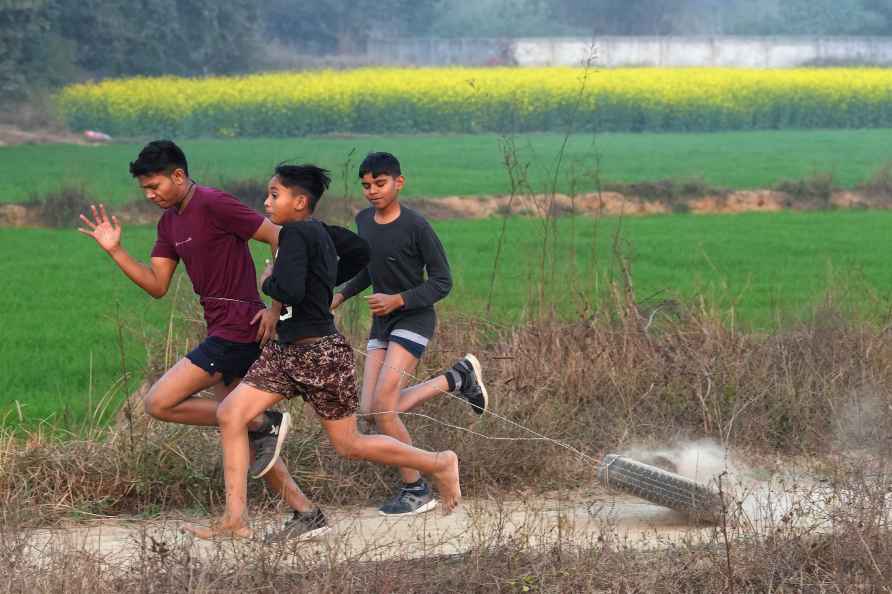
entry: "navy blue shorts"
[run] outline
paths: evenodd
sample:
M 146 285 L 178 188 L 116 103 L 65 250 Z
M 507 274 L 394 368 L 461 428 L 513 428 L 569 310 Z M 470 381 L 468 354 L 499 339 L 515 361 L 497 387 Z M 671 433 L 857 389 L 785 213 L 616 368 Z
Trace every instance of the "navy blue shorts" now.
M 222 373 L 224 385 L 229 385 L 235 380 L 244 377 L 251 366 L 258 359 L 261 350 L 258 342 L 246 343 L 235 342 L 212 336 L 207 338 L 185 356 L 194 364 L 210 374 Z
M 378 349 L 388 349 L 388 342 L 394 342 L 399 344 L 417 359 L 421 359 L 429 343 L 429 339 L 423 335 L 404 329 L 394 329 L 386 339 L 374 338 L 370 338 L 367 344 L 367 351 Z

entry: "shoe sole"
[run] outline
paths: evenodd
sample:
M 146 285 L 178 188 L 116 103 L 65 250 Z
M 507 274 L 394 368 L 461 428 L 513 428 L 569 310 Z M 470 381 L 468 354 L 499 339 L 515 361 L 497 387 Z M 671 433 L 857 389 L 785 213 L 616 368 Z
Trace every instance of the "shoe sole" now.
M 319 538 L 326 535 L 331 531 L 331 527 L 327 526 L 323 526 L 300 535 L 292 540 L 298 542 L 308 541 Z
M 278 433 L 274 455 L 270 461 L 259 473 L 252 475 L 254 479 L 259 479 L 272 469 L 278 459 L 279 459 L 281 450 L 290 428 L 290 413 L 286 412 L 283 412 L 282 422 L 281 420 L 279 435 Z
M 320 538 L 330 533 L 332 528 L 329 526 L 324 526 L 291 538 L 279 540 L 274 540 L 269 538 L 265 540 L 265 544 L 269 545 L 273 545 L 288 542 L 301 542 L 308 541 Z
M 418 515 L 431 511 L 437 507 L 438 503 L 438 499 L 433 499 L 415 510 L 409 512 L 399 513 L 385 513 L 384 511 L 378 510 L 379 515 L 386 517 L 404 517 Z
M 482 368 L 478 359 L 472 354 L 469 353 L 464 356 L 471 364 L 475 374 L 475 378 L 482 392 L 483 402 L 483 409 L 479 412 L 475 409 L 476 413 L 481 415 L 488 410 L 488 393 L 482 378 Z

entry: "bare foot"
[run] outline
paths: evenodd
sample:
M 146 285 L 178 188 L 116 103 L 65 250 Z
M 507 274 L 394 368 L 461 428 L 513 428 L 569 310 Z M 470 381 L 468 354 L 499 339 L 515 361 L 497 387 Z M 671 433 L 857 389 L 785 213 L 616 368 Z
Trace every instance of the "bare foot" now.
M 246 539 L 252 537 L 252 530 L 243 524 L 232 525 L 221 522 L 215 522 L 209 526 L 205 526 L 189 523 L 183 524 L 180 529 L 181 532 L 191 534 L 199 538 L 208 540 L 231 539 Z
M 439 464 L 439 468 L 436 472 L 432 473 L 431 477 L 435 483 L 439 492 L 440 499 L 444 506 L 444 511 L 447 514 L 454 510 L 461 500 L 461 494 L 459 478 L 459 466 L 457 454 L 450 450 L 437 453 Z

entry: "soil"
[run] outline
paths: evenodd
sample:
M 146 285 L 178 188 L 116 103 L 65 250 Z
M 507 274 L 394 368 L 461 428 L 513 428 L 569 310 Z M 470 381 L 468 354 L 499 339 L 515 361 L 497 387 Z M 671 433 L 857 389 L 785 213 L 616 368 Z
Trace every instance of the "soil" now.
M 30 144 L 63 143 L 85 145 L 94 144 L 82 136 L 74 133 L 65 131 L 43 130 L 23 130 L 17 127 L 6 125 L 0 125 L 0 146 L 11 146 L 21 144 Z
M 573 213 L 590 216 L 631 216 L 665 214 L 682 211 L 694 214 L 721 214 L 751 212 L 776 212 L 784 210 L 814 210 L 818 208 L 814 201 L 794 199 L 785 193 L 769 190 L 745 190 L 714 196 L 703 196 L 669 204 L 663 201 L 643 199 L 611 192 L 586 194 L 573 197 L 562 195 L 547 197 L 542 195 L 518 197 L 500 196 L 481 197 L 469 196 L 413 199 L 408 203 L 426 217 L 433 220 L 454 219 L 478 219 L 509 214 L 520 216 L 542 217 L 549 213 L 568 214 Z M 43 222 L 39 204 L 0 204 L 0 227 L 37 227 L 48 226 Z M 888 200 L 852 191 L 835 191 L 830 202 L 834 209 L 883 209 L 891 207 Z M 112 208 L 123 224 L 155 224 L 160 213 L 146 203 L 130 203 Z M 344 204 L 342 199 L 331 198 L 326 205 L 327 210 L 340 213 L 350 211 L 354 213 L 366 204 L 355 201 Z
M 476 546 L 521 539 L 536 548 L 548 546 L 560 537 L 582 544 L 608 539 L 643 548 L 667 546 L 672 543 L 711 538 L 713 526 L 690 524 L 685 516 L 623 495 L 610 495 L 598 487 L 590 491 L 506 501 L 467 499 L 451 515 L 443 515 L 439 510 L 409 518 L 392 519 L 380 516 L 375 508 L 325 509 L 333 531 L 320 539 L 298 544 L 303 552 L 324 552 L 319 559 L 365 561 L 463 553 Z M 179 529 L 183 522 L 194 518 L 170 516 L 156 519 L 99 520 L 61 528 L 35 530 L 27 533 L 28 550 L 34 555 L 45 555 L 47 551 L 63 547 L 102 557 L 109 563 L 122 564 L 138 559 L 144 543 L 150 543 L 153 550 L 188 550 L 191 557 L 217 558 L 222 554 L 234 562 L 249 549 L 265 546 L 260 536 L 282 525 L 287 515 L 268 515 L 256 520 L 254 540 L 202 541 L 181 533 Z
M 138 562 L 147 552 L 167 554 L 176 550 L 187 554 L 190 559 L 201 558 L 236 565 L 238 560 L 253 551 L 274 547 L 281 553 L 330 561 L 369 561 L 458 554 L 480 547 L 519 542 L 539 550 L 561 542 L 587 546 L 607 542 L 615 546 L 642 549 L 659 549 L 681 544 L 714 543 L 720 532 L 718 525 L 693 522 L 689 517 L 621 493 L 608 492 L 596 482 L 588 489 L 566 492 L 541 494 L 507 500 L 466 498 L 455 512 L 445 516 L 438 510 L 408 518 L 384 518 L 372 507 L 325 508 L 332 531 L 319 539 L 300 543 L 288 543 L 284 550 L 278 545 L 264 545 L 262 536 L 281 527 L 288 515 L 268 514 L 255 518 L 253 539 L 204 541 L 185 535 L 180 529 L 184 522 L 206 522 L 207 518 L 195 518 L 182 514 L 170 514 L 153 519 L 100 519 L 58 528 L 29 530 L 18 535 L 28 545 L 23 549 L 36 557 L 61 550 L 82 552 L 120 566 Z M 818 534 L 832 529 L 831 508 L 843 503 L 825 487 L 800 477 L 794 480 L 739 483 L 734 491 L 737 511 L 729 514 L 728 527 L 733 538 L 750 536 L 749 530 L 771 530 L 783 524 L 787 529 L 795 525 Z

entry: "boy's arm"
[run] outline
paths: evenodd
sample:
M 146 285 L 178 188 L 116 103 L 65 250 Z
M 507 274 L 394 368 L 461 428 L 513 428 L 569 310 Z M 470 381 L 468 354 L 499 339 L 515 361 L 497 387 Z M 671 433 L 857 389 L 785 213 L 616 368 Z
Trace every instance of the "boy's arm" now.
M 101 203 L 98 212 L 95 206 L 91 206 L 93 221 L 81 214 L 80 219 L 88 228 L 77 228 L 80 232 L 93 238 L 97 243 L 115 262 L 128 278 L 153 297 L 160 298 L 165 295 L 169 287 L 171 279 L 179 260 L 166 257 L 152 257 L 149 266 L 137 261 L 125 251 L 120 242 L 122 227 L 115 216 L 108 217 L 105 210 Z
M 257 313 L 250 324 L 258 323 L 257 341 L 263 346 L 275 335 L 276 325 L 281 314 L 282 304 L 277 300 L 273 299 L 270 307 Z M 278 249 L 279 235 L 281 227 L 264 218 L 262 222 L 252 236 L 252 239 L 266 243 L 270 246 L 271 256 L 274 261 Z M 266 279 L 261 278 L 261 282 Z
M 348 282 L 341 289 L 335 296 L 338 305 L 344 301 L 362 292 L 372 284 L 370 276 L 367 267 L 364 268 Z
M 278 248 L 279 235 L 281 228 L 280 226 L 273 223 L 268 219 L 264 218 L 260 225 L 254 233 L 251 238 L 255 240 L 269 244 L 272 256 L 274 257 Z
M 404 303 L 403 309 L 407 310 L 431 306 L 448 295 L 452 287 L 452 279 L 450 269 L 445 251 L 437 235 L 427 221 L 423 221 L 420 226 L 418 238 L 420 249 L 427 273 L 428 279 L 420 285 L 401 293 Z
M 340 285 L 352 279 L 366 267 L 370 258 L 370 251 L 368 242 L 349 230 L 339 226 L 331 225 L 324 225 L 335 246 L 338 257 L 338 265 L 336 285 Z
M 273 266 L 272 274 L 263 282 L 262 288 L 263 292 L 275 300 L 288 305 L 298 305 L 304 298 L 308 264 L 307 246 L 305 238 L 299 231 L 292 229 L 283 229 L 279 236 L 279 250 Z

